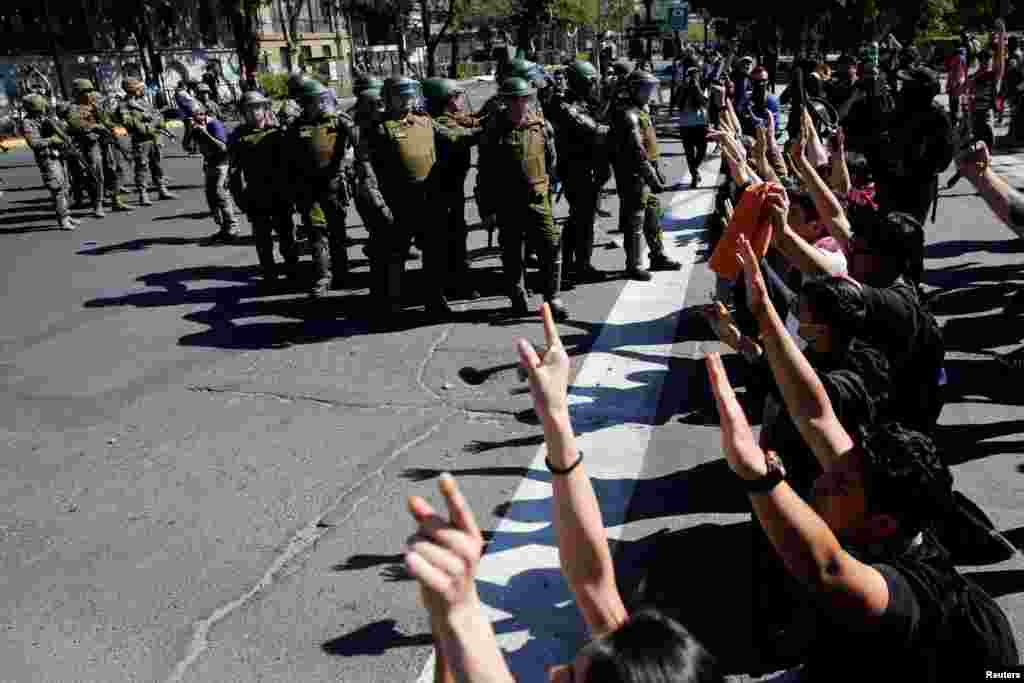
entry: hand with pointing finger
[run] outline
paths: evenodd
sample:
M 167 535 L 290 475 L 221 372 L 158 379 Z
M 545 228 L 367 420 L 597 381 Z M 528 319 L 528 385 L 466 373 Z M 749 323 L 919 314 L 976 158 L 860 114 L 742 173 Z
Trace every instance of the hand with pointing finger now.
M 568 417 L 568 406 L 567 391 L 570 365 L 569 358 L 559 336 L 549 305 L 545 302 L 541 309 L 547 348 L 542 357 L 526 339 L 517 340 L 517 346 L 521 365 L 526 371 L 536 413 L 543 423 L 547 425 Z

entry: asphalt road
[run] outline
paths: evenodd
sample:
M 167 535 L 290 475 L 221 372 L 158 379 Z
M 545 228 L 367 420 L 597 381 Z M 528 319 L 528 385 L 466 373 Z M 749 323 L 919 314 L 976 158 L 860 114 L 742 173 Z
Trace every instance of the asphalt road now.
M 0 269 L 7 283 L 0 297 L 0 419 L 3 478 L 0 502 L 1 681 L 414 681 L 430 655 L 428 623 L 400 563 L 403 544 L 412 527 L 403 503 L 409 493 L 434 494 L 439 471 L 454 471 L 493 543 L 550 552 L 543 542 L 508 535 L 545 526 L 544 493 L 522 501 L 522 491 L 543 485 L 532 469 L 542 437 L 513 369 L 515 337 L 541 338 L 537 317 L 504 318 L 498 260 L 479 230 L 471 237 L 479 301 L 458 303 L 456 321 L 438 324 L 411 310 L 400 329 L 381 330 L 364 322 L 367 267 L 360 248 L 366 234 L 350 210 L 354 286 L 314 306 L 302 292 L 262 288 L 252 245 L 207 246 L 203 239 L 216 229 L 206 211 L 198 161 L 172 149 L 166 166 L 181 197 L 100 221 L 85 218 L 77 232 L 56 231 L 49 201 L 30 156 L 21 151 L 0 157 L 6 193 L 0 200 Z M 679 312 L 658 325 L 629 327 L 616 303 L 644 293 L 620 279 L 579 287 L 565 295 L 573 318 L 560 327 L 578 369 L 613 355 L 625 382 L 583 392 L 612 422 L 582 428 L 598 443 L 604 427 L 638 430 L 647 441 L 617 475 L 597 480 L 625 584 L 649 549 L 658 528 L 687 529 L 679 560 L 694 591 L 693 618 L 711 638 L 753 638 L 743 611 L 710 599 L 713 586 L 738 598 L 749 594 L 749 579 L 735 578 L 730 536 L 748 516 L 738 509 L 718 446 L 719 435 L 699 358 L 717 345 L 691 312 L 713 289 L 699 215 L 666 237 L 693 265 L 680 279 Z M 1001 300 L 1021 275 L 1021 246 L 963 183 L 943 196 L 937 224 L 928 226 L 928 277 L 950 346 L 947 369 L 955 397 L 942 414 L 942 439 L 956 459 L 957 486 L 978 502 L 1015 541 L 1024 540 L 1024 513 L 1019 509 L 1024 403 L 990 354 L 1014 347 L 1024 334 L 1020 319 L 1001 316 Z M 1019 634 L 1024 625 L 1024 566 L 1019 557 L 1001 565 L 971 568 L 1007 609 Z M 596 265 L 610 272 L 624 267 L 615 217 L 600 219 Z M 681 144 L 661 129 L 668 177 L 684 179 Z M 617 408 L 653 385 L 654 406 L 647 416 L 624 418 Z M 525 574 L 488 585 L 489 604 L 516 611 L 501 595 L 531 578 Z M 708 191 L 679 190 L 664 199 L 681 206 Z M 645 346 L 645 335 L 664 332 L 675 330 L 664 349 Z M 571 605 L 561 606 L 550 619 L 575 620 Z M 487 370 L 482 382 L 464 369 Z M 533 652 L 520 643 L 509 654 Z

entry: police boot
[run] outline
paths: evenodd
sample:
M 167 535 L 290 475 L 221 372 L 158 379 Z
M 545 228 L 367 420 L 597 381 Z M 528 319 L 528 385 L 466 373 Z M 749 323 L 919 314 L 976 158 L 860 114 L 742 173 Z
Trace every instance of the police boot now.
M 315 280 L 310 293 L 313 298 L 319 298 L 327 295 L 331 287 L 330 260 L 328 249 L 326 242 L 322 237 L 312 239 L 310 244 L 315 276 Z
M 160 182 L 158 185 L 159 198 L 163 200 L 170 199 L 174 199 L 178 198 L 178 195 L 170 191 L 167 187 L 166 182 Z
M 681 269 L 681 263 L 670 258 L 665 254 L 659 216 L 656 210 L 649 208 L 645 211 L 644 233 L 650 250 L 649 267 L 651 271 L 676 271 Z
M 640 217 L 636 217 L 624 233 L 624 247 L 626 254 L 626 276 L 631 279 L 639 281 L 649 281 L 653 278 L 649 271 L 641 267 L 641 252 L 643 236 L 640 231 Z
M 595 235 L 593 225 L 577 237 L 576 274 L 575 280 L 582 283 L 599 282 L 605 280 L 605 274 L 592 265 L 592 261 Z
M 93 217 L 98 218 L 104 218 L 106 215 L 105 211 L 103 207 L 102 200 L 98 200 L 98 201 L 94 203 L 92 214 Z
M 66 230 L 70 231 L 75 230 L 78 224 L 69 216 L 61 219 L 59 223 L 59 226 L 62 230 Z
M 154 205 L 150 197 L 147 189 L 140 189 L 139 192 L 139 204 L 146 207 Z
M 400 314 L 403 310 L 401 289 L 404 272 L 404 259 L 400 261 L 405 255 L 397 254 L 391 257 L 386 266 L 386 272 L 385 291 L 387 302 L 387 311 L 393 314 Z
M 111 210 L 119 212 L 129 212 L 133 210 L 129 205 L 125 203 L 123 197 L 118 193 L 113 193 L 111 200 Z
M 544 294 L 543 295 L 544 300 L 548 303 L 554 320 L 559 321 L 567 320 L 569 316 L 568 309 L 558 295 L 561 276 L 562 265 L 561 261 L 556 258 L 549 264 L 545 264 Z

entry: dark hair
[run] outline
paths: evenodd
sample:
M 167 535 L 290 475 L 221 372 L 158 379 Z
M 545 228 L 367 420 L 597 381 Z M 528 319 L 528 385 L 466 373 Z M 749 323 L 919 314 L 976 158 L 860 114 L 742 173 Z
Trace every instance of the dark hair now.
M 891 515 L 900 520 L 902 533 L 908 537 L 932 525 L 952 503 L 952 475 L 948 467 L 941 459 L 933 441 L 926 435 L 906 428 L 897 423 L 887 422 L 862 430 L 858 442 L 863 455 L 866 497 L 869 511 Z
M 900 212 L 891 212 L 884 214 L 863 208 L 856 213 L 858 222 L 854 224 L 854 234 L 868 243 L 882 257 L 886 269 L 897 277 L 907 275 L 912 272 L 913 266 L 921 260 L 924 246 L 924 233 L 922 225 L 911 215 Z
M 587 683 L 719 683 L 725 680 L 714 658 L 688 630 L 656 609 L 644 609 L 635 613 L 616 631 L 591 643 L 586 650 L 591 662 L 586 679 Z
M 799 205 L 803 210 L 809 220 L 814 221 L 818 219 L 819 215 L 813 196 L 805 190 L 801 189 L 791 189 L 787 192 L 791 204 Z
M 861 290 L 846 278 L 839 277 L 811 280 L 802 287 L 801 294 L 813 312 L 815 319 L 830 326 L 847 339 L 862 335 L 866 320 L 866 309 Z

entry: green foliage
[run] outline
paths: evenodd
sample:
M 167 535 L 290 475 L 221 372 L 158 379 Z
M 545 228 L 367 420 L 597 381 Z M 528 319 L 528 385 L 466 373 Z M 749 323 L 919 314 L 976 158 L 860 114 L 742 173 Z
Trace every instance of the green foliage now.
M 261 88 L 267 96 L 276 101 L 287 99 L 288 94 L 287 81 L 289 74 L 285 73 L 272 73 L 266 72 L 258 74 L 257 79 Z

